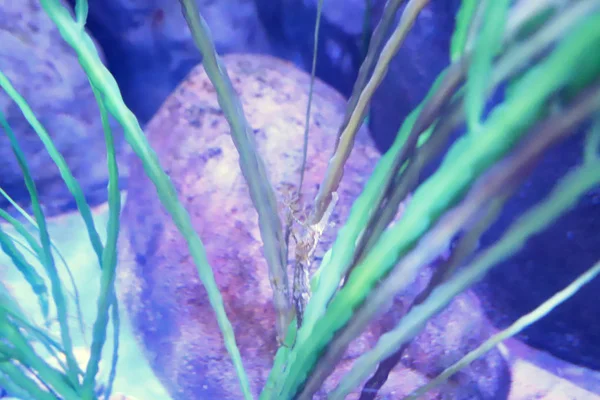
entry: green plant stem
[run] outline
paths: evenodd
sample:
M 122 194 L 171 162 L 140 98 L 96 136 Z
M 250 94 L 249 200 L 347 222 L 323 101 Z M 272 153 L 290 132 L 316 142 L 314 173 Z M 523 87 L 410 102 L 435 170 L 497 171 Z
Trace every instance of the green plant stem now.
M 24 249 L 32 254 L 41 261 L 44 257 L 43 249 L 37 242 L 31 233 L 25 227 L 21 222 L 11 216 L 5 210 L 0 210 L 0 218 L 4 219 L 12 225 L 17 232 L 24 236 L 29 246 L 21 245 Z M 63 255 L 51 238 L 50 239 L 52 248 L 56 253 L 64 267 L 67 273 L 73 289 L 73 297 L 76 308 L 77 317 L 79 324 L 80 331 L 84 336 L 83 320 L 79 293 L 74 277 Z M 0 187 L 0 193 L 17 211 L 21 216 L 35 228 L 39 235 L 39 228 L 31 216 L 21 207 Z
M 0 226 L 0 247 L 4 253 L 8 255 L 15 266 L 27 282 L 38 299 L 43 316 L 47 320 L 49 312 L 48 292 L 43 278 L 39 275 L 34 267 L 28 262 L 20 251 L 16 247 L 9 235 L 4 232 Z
M 446 215 L 421 240 L 418 246 L 401 260 L 399 264 L 356 313 L 347 328 L 335 339 L 347 345 L 359 330 L 379 312 L 384 312 L 389 306 L 394 295 L 407 287 L 414 278 L 420 267 L 427 264 L 436 253 L 435 249 L 445 248 L 447 242 L 485 207 L 490 203 L 490 199 L 505 194 L 508 187 L 512 190 L 525 176 L 535 162 L 550 147 L 567 136 L 574 134 L 576 126 L 587 117 L 593 108 L 600 106 L 600 86 L 594 91 L 588 93 L 568 112 L 550 119 L 539 125 L 534 137 L 514 155 L 498 164 L 475 185 L 465 200 Z M 368 369 L 358 373 L 358 366 L 352 377 L 339 385 L 344 388 L 335 392 L 338 400 L 348 393 L 351 387 L 369 374 Z M 325 358 L 337 356 L 329 350 Z M 315 376 L 322 376 L 322 371 L 316 371 Z M 330 348 L 339 348 L 332 342 Z M 386 357 L 390 356 L 386 351 Z
M 116 319 L 112 319 L 115 333 L 115 357 L 118 351 L 118 322 L 118 305 L 114 286 L 117 261 L 117 242 L 120 224 L 121 195 L 119 188 L 119 175 L 113 134 L 109 124 L 108 113 L 98 90 L 93 86 L 94 93 L 100 109 L 106 144 L 109 176 L 108 195 L 109 217 L 107 231 L 107 238 L 102 257 L 102 272 L 100 284 L 100 292 L 97 304 L 97 317 L 93 327 L 93 338 L 90 355 L 82 386 L 82 400 L 90 400 L 94 397 L 95 379 L 99 366 L 109 320 L 109 310 L 111 306 Z M 80 2 L 87 3 L 87 1 L 80 0 Z
M 573 206 L 580 195 L 600 182 L 600 177 L 597 173 L 600 164 L 595 164 L 581 167 L 569 173 L 554 190 L 551 196 L 547 200 L 535 207 L 520 218 L 499 241 L 470 264 L 462 268 L 453 278 L 436 288 L 428 300 L 412 309 L 401 321 L 395 329 L 383 335 L 376 346 L 370 351 L 359 358 L 352 370 L 342 381 L 339 385 L 352 385 L 376 366 L 379 359 L 384 358 L 396 349 L 416 335 L 427 321 L 443 309 L 458 294 L 480 279 L 495 265 L 521 248 L 527 237 L 542 230 L 563 213 Z M 347 390 L 336 389 L 331 399 L 341 398 Z
M 32 338 L 26 340 L 30 343 L 35 340 L 41 343 L 49 354 L 53 357 L 62 370 L 66 371 L 68 367 L 63 361 L 61 357 L 65 358 L 65 354 L 61 347 L 61 344 L 57 342 L 52 338 L 43 330 L 34 325 L 26 319 L 24 315 L 16 310 L 15 307 L 7 307 L 6 302 L 6 295 L 0 295 L 0 311 L 6 313 L 17 328 L 23 331 L 28 336 Z M 0 286 L 0 290 L 7 290 L 5 289 Z
M 305 119 L 305 125 L 303 145 L 303 151 L 301 168 L 300 173 L 300 178 L 298 188 L 298 194 L 302 194 L 302 188 L 304 180 L 305 168 L 307 157 L 309 134 L 310 115 L 316 70 L 318 50 L 318 41 L 322 11 L 324 0 L 318 0 L 317 10 L 317 14 L 314 33 L 313 54 L 310 83 L 309 86 L 309 92 L 307 108 Z
M 511 0 L 495 0 L 486 2 L 484 16 L 479 33 L 475 42 L 475 46 L 467 77 L 465 100 L 465 109 L 467 116 L 466 120 L 469 130 L 473 135 L 480 131 L 481 125 L 481 118 L 485 107 L 487 83 L 491 74 L 494 58 L 501 49 L 502 42 L 505 35 L 506 18 L 510 6 Z
M 600 260 L 596 264 L 563 289 L 555 294 L 535 309 L 521 317 L 507 328 L 494 335 L 454 364 L 446 369 L 438 376 L 425 385 L 404 398 L 406 400 L 416 400 L 432 389 L 440 385 L 450 377 L 476 360 L 505 340 L 517 334 L 527 327 L 541 319 L 562 303 L 566 301 L 576 293 L 585 285 L 597 277 L 600 273 Z
M 368 223 L 374 205 L 381 201 L 383 194 L 381 190 L 394 175 L 390 175 L 398 158 L 412 136 L 428 125 L 441 105 L 435 100 L 447 85 L 439 81 L 448 79 L 461 81 L 466 69 L 454 67 L 467 62 L 471 55 L 467 54 L 458 62 L 441 73 L 423 102 L 406 118 L 392 147 L 379 161 L 361 196 L 356 200 L 346 225 L 340 229 L 333 248 L 331 263 L 323 261 L 318 271 L 323 274 L 323 286 L 313 294 L 312 301 L 308 304 L 304 323 L 307 325 L 299 334 L 302 341 L 309 330 L 304 331 L 325 312 L 325 306 L 339 285 L 339 274 L 345 274 L 347 283 L 348 270 L 352 268 L 350 250 L 359 238 L 359 234 Z M 499 60 L 493 72 L 488 90 L 489 94 L 504 80 L 515 74 L 536 57 L 555 40 L 577 24 L 581 17 L 589 14 L 598 8 L 597 0 L 583 1 L 558 16 L 528 40 L 509 49 Z M 444 139 L 462 123 L 464 114 L 461 98 L 457 98 L 451 107 L 436 125 L 432 136 L 437 143 L 430 145 L 430 139 L 427 131 L 418 138 L 419 149 L 415 156 L 413 166 L 404 172 L 405 163 L 400 170 L 404 182 L 419 171 L 419 166 L 436 153 L 436 149 L 443 145 Z M 394 193 L 389 202 L 398 203 L 408 189 L 403 189 L 407 182 L 401 183 L 397 175 L 393 184 Z M 380 226 L 376 226 L 371 234 L 377 236 L 387 224 Z M 506 41 L 517 31 L 519 27 L 513 25 L 507 35 Z M 391 214 L 379 216 L 388 220 L 395 214 L 389 207 L 385 210 Z
M 366 56 L 359 69 L 357 78 L 354 83 L 353 89 L 347 105 L 343 121 L 339 128 L 335 142 L 334 149 L 338 148 L 340 138 L 347 126 L 351 117 L 355 110 L 361 94 L 371 75 L 374 67 L 379 58 L 378 55 L 385 44 L 386 40 L 386 36 L 395 19 L 397 12 L 401 5 L 406 0 L 391 0 L 386 2 L 381 19 L 374 31 L 367 50 Z M 365 14 L 365 26 L 368 22 L 367 19 L 370 13 L 371 4 L 367 4 L 367 11 Z M 366 3 L 370 3 L 370 0 L 366 0 Z
M 480 136 L 466 135 L 454 144 L 438 171 L 417 189 L 401 220 L 383 235 L 381 239 L 361 264 L 357 266 L 346 284 L 331 301 L 325 313 L 310 332 L 310 341 L 302 341 L 302 327 L 298 333 L 298 341 L 289 358 L 287 373 L 280 396 L 293 396 L 311 372 L 321 352 L 340 328 L 346 325 L 356 309 L 372 290 L 374 285 L 392 269 L 396 261 L 405 254 L 442 214 L 462 196 L 477 176 L 481 174 L 509 151 L 525 133 L 550 95 L 573 76 L 573 68 L 589 49 L 594 47 L 600 37 L 599 16 L 588 18 L 566 37 L 544 63 L 531 69 L 519 85 L 519 91 L 514 93 L 510 101 L 496 108 L 486 122 L 486 133 Z
M 65 299 L 61 282 L 54 261 L 51 249 L 51 242 L 44 214 L 39 201 L 37 189 L 33 179 L 25 156 L 19 144 L 15 135 L 2 112 L 0 112 L 0 123 L 3 127 L 10 141 L 12 150 L 16 157 L 24 177 L 25 184 L 31 199 L 34 215 L 38 226 L 43 253 L 42 263 L 50 280 L 51 286 L 51 291 L 57 311 L 61 337 L 67 360 L 68 368 L 67 373 L 72 384 L 76 387 L 80 384 L 77 377 L 78 366 L 74 356 L 72 340 L 67 320 L 68 312 L 68 305 Z M 24 98 L 19 94 L 5 75 L 0 70 L 0 85 L 4 90 L 19 107 L 23 114 L 40 138 L 53 159 L 57 162 L 59 170 L 64 177 L 70 174 L 65 162 L 54 146 L 50 137 L 38 120 Z
M 12 386 L 15 386 L 27 393 L 31 396 L 30 400 L 56 400 L 56 397 L 40 388 L 38 384 L 24 373 L 22 369 L 11 363 L 7 362 L 0 362 L 0 386 L 6 388 L 10 395 L 16 395 L 20 393 L 12 393 L 18 390 Z M 2 374 L 6 375 L 9 379 L 4 380 Z
M 456 62 L 461 58 L 465 50 L 468 36 L 470 28 L 473 24 L 473 18 L 476 13 L 477 7 L 481 2 L 478 0 L 462 0 L 461 6 L 456 17 L 456 26 L 451 41 L 451 49 L 450 54 L 451 62 Z
M 76 51 L 80 62 L 92 84 L 101 94 L 107 109 L 123 127 L 125 138 L 141 161 L 145 172 L 155 186 L 160 200 L 187 242 L 192 257 L 198 270 L 200 279 L 207 291 L 209 301 L 216 315 L 217 321 L 224 337 L 225 346 L 231 357 L 242 386 L 244 393 L 249 393 L 249 385 L 235 340 L 233 329 L 224 309 L 223 301 L 207 258 L 205 249 L 191 222 L 190 217 L 178 198 L 176 190 L 169 178 L 162 168 L 156 154 L 149 144 L 135 116 L 125 105 L 116 82 L 113 77 L 103 64 L 89 35 L 79 27 L 63 4 L 58 0 L 40 0 L 43 8 L 57 27 L 64 40 Z
M 49 385 L 66 400 L 81 400 L 76 388 L 65 379 L 64 375 L 50 367 L 45 361 L 38 356 L 25 338 L 14 325 L 9 322 L 7 315 L 4 311 L 0 310 L 0 336 L 13 345 L 21 363 L 31 368 L 37 372 L 43 381 Z
M 279 338 L 283 338 L 291 317 L 290 292 L 287 271 L 287 251 L 282 226 L 277 209 L 277 202 L 274 190 L 271 184 L 263 161 L 255 146 L 252 130 L 244 114 L 241 102 L 235 91 L 224 66 L 217 55 L 207 24 L 200 13 L 194 0 L 180 0 L 184 14 L 196 45 L 199 49 L 203 57 L 203 66 L 217 93 L 218 101 L 231 128 L 231 136 L 239 154 L 239 161 L 242 173 L 248 185 L 250 196 L 258 214 L 259 227 L 264 246 L 264 253 L 269 269 L 269 276 L 274 297 L 274 303 L 277 314 L 277 332 Z

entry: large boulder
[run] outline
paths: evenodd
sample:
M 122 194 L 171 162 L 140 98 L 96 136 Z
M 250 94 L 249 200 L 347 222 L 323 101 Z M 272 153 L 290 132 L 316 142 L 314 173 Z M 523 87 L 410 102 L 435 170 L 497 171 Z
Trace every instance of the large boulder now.
M 566 286 L 600 259 L 600 185 L 584 195 L 575 206 L 543 231 L 529 239 L 523 249 L 491 271 L 481 284 L 475 287 L 490 318 L 499 327 L 506 327 L 525 313 L 529 312 Z M 600 312 L 600 303 L 596 300 L 600 289 L 600 279 L 594 279 L 579 290 L 576 294 L 545 317 L 520 333 L 518 337 L 529 345 L 546 351 L 569 362 L 600 371 L 600 323 L 597 317 Z M 571 138 L 548 152 L 513 198 L 509 200 L 499 220 L 482 239 L 482 247 L 492 244 L 519 215 L 545 198 L 556 183 L 570 169 L 582 162 L 584 135 L 580 134 Z
M 155 0 L 151 2 L 143 0 L 105 0 L 89 2 L 89 16 L 87 26 L 104 49 L 109 66 L 122 91 L 126 103 L 142 123 L 148 122 L 166 98 L 188 73 L 192 67 L 201 62 L 202 57 L 194 42 L 183 15 L 181 2 L 171 0 Z M 257 15 L 256 8 L 253 0 L 196 0 L 197 5 L 208 25 L 217 50 L 221 54 L 233 52 L 253 52 L 268 53 L 270 49 L 266 35 Z M 76 0 L 69 0 L 73 5 Z
M 54 24 L 36 0 L 0 2 L 0 69 L 29 104 L 36 116 L 47 130 L 80 184 L 90 203 L 97 204 L 105 201 L 108 175 L 104 137 L 99 110 L 87 77 L 79 64 L 76 53 L 63 40 Z M 0 90 L 0 109 L 13 129 L 24 152 L 34 179 L 37 184 L 41 201 L 48 215 L 59 213 L 73 207 L 73 200 L 56 167 L 36 134 L 15 104 L 5 91 Z M 0 186 L 25 207 L 29 204 L 29 198 L 19 166 L 11 148 L 7 135 L 0 128 Z M 115 129 L 119 151 L 124 148 L 119 129 Z M 9 203 L 0 195 L 0 207 L 7 208 Z M 122 166 L 122 173 L 126 176 L 126 167 Z
M 213 87 L 201 66 L 194 69 L 167 100 L 147 127 L 147 136 L 191 217 L 194 227 L 202 239 L 236 337 L 254 393 L 259 393 L 268 375 L 276 349 L 275 315 L 256 214 L 238 163 L 238 155 L 229 133 L 230 129 L 218 104 Z M 175 400 L 240 399 L 241 393 L 219 329 L 185 242 L 159 201 L 155 187 L 145 175 L 140 162 L 134 158 L 131 163 L 131 179 L 124 211 L 119 247 L 118 291 L 153 367 Z M 309 76 L 287 62 L 268 56 L 228 55 L 224 61 L 254 133 L 254 137 L 280 201 L 286 189 L 297 184 L 302 155 L 304 117 L 308 96 Z M 491 330 L 472 294 L 466 293 L 428 326 L 422 337 L 416 340 L 382 389 L 382 395 L 397 399 L 445 368 L 490 335 Z M 337 128 L 343 116 L 346 101 L 335 91 L 318 80 L 314 89 L 304 193 L 305 199 L 312 200 L 323 177 L 334 145 Z M 331 244 L 337 230 L 346 219 L 352 202 L 358 195 L 379 157 L 365 127 L 359 133 L 338 192 L 340 199 L 332 217 L 335 227 L 327 230 L 317 250 L 317 264 Z M 445 399 L 505 399 L 510 382 L 504 361 L 497 351 L 493 352 L 460 374 L 455 382 L 443 387 Z M 356 357 L 375 344 L 380 334 L 391 328 L 426 284 L 432 271 L 428 268 L 407 292 L 399 296 L 393 308 L 350 346 L 341 364 L 324 386 L 330 391 Z M 439 391 L 427 398 L 440 398 Z

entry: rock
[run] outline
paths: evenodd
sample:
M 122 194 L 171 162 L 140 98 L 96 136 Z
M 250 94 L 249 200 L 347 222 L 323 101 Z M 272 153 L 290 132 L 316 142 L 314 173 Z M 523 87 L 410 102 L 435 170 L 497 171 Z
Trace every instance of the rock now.
M 573 208 L 543 231 L 529 239 L 523 249 L 493 269 L 476 289 L 492 321 L 499 327 L 506 327 L 522 315 L 534 309 L 558 291 L 562 289 L 600 259 L 600 186 L 583 195 Z M 600 325 L 597 318 L 600 312 L 597 295 L 600 290 L 600 280 L 594 279 L 578 291 L 574 296 L 518 335 L 520 339 L 532 346 L 546 351 L 567 361 L 600 371 Z M 583 137 L 580 133 L 550 150 L 506 206 L 498 221 L 482 239 L 481 247 L 491 245 L 519 215 L 544 199 L 555 184 L 569 169 L 582 162 Z
M 163 105 L 147 128 L 147 136 L 191 217 L 193 225 L 202 239 L 236 337 L 254 393 L 258 393 L 266 380 L 276 348 L 275 318 L 256 214 L 239 168 L 238 157 L 212 86 L 202 68 L 194 69 Z M 136 333 L 146 349 L 150 363 L 175 400 L 238 399 L 241 393 L 219 329 L 185 242 L 160 203 L 154 187 L 144 173 L 138 160 L 132 158 L 130 186 L 122 217 L 118 287 L 119 297 L 129 312 Z M 224 60 L 254 132 L 256 142 L 280 198 L 283 190 L 296 184 L 301 162 L 303 129 L 309 77 L 286 62 L 271 57 L 251 55 L 227 55 Z M 464 299 L 470 311 L 461 314 L 453 311 L 431 327 L 427 338 L 439 337 L 444 321 L 469 321 L 469 333 L 455 328 L 451 342 L 440 342 L 435 349 L 422 340 L 417 346 L 431 351 L 402 361 L 404 365 L 416 364 L 415 369 L 400 365 L 393 371 L 381 395 L 397 398 L 425 382 L 434 365 L 439 370 L 485 339 L 487 323 L 469 297 Z M 344 99 L 328 86 L 317 80 L 314 91 L 304 195 L 307 200 L 312 200 L 323 177 L 345 106 Z M 379 157 L 364 126 L 358 136 L 339 191 L 340 199 L 332 218 L 338 228 L 346 219 L 353 199 L 357 196 Z M 340 366 L 325 384 L 325 389 L 330 390 L 356 357 L 375 344 L 379 335 L 391 326 L 391 318 L 404 312 L 425 281 L 421 281 L 404 296 L 400 296 L 398 305 L 351 345 Z M 480 399 L 500 399 L 505 386 L 506 368 L 496 352 L 491 352 L 476 371 L 478 375 L 466 375 L 464 380 L 484 394 Z M 317 261 L 331 244 L 337 229 L 328 229 L 317 251 Z M 461 388 L 446 387 L 447 398 L 468 399 Z
M 165 99 L 189 72 L 192 67 L 201 61 L 201 55 L 194 43 L 183 15 L 180 1 L 164 0 L 156 0 L 151 2 L 130 0 L 106 0 L 101 2 L 93 1 L 89 2 L 89 12 L 88 27 L 105 51 L 109 67 L 118 82 L 126 103 L 142 123 L 148 122 Z M 265 33 L 257 16 L 254 2 L 250 0 L 229 0 L 216 2 L 211 0 L 197 0 L 198 7 L 207 22 L 217 50 L 220 54 L 234 52 L 269 52 L 269 47 Z
M 407 347 L 400 360 L 403 365 L 417 371 L 427 378 L 435 377 L 482 343 L 496 332 L 487 320 L 479 301 L 472 291 L 467 290 L 459 295 L 440 313 L 429 321 L 423 330 Z M 511 374 L 501 353 L 494 349 L 450 377 L 444 391 L 444 395 L 451 399 L 507 399 L 511 386 Z M 426 289 L 434 271 L 449 253 L 433 264 L 421 270 L 413 284 L 406 290 L 396 296 L 393 307 L 386 314 L 380 323 L 383 332 L 392 329 L 415 301 L 418 295 Z
M 90 85 L 74 51 L 63 40 L 54 24 L 45 13 L 38 1 L 26 0 L 17 2 L 0 2 L 0 68 L 16 89 L 28 102 L 37 117 L 47 130 L 80 184 L 90 203 L 97 204 L 105 201 L 108 176 L 104 138 L 99 111 Z M 25 119 L 17 106 L 4 91 L 0 91 L 0 108 L 14 131 L 24 152 L 37 185 L 41 201 L 48 215 L 53 215 L 74 207 L 74 202 L 56 167 L 36 134 Z M 7 136 L 2 130 L 0 137 L 0 186 L 23 206 L 28 206 L 30 201 L 19 166 L 13 153 Z M 119 149 L 123 148 L 119 129 L 113 124 Z M 7 208 L 8 202 L 0 195 L 0 207 Z M 121 171 L 126 177 L 126 166 Z
M 145 124 L 151 118 L 165 99 L 187 74 L 193 66 L 201 62 L 201 56 L 193 42 L 183 16 L 179 2 L 163 0 L 152 2 L 151 7 L 142 1 L 108 0 L 103 2 L 90 2 L 90 12 L 87 25 L 104 49 L 111 70 L 119 84 L 126 102 L 138 118 Z M 230 0 L 217 2 L 204 0 L 197 0 L 200 11 L 207 21 L 219 54 L 240 52 L 268 54 L 289 60 L 305 71 L 310 71 L 313 57 L 313 39 L 317 0 L 305 1 Z M 317 76 L 346 95 L 350 94 L 363 55 L 366 35 L 369 29 L 364 32 L 365 2 L 360 0 L 350 2 L 326 1 L 321 26 Z M 375 4 L 380 8 L 385 1 L 377 0 Z M 69 0 L 73 6 L 76 0 Z
M 370 29 L 364 27 L 366 3 L 372 3 L 377 6 L 385 2 L 381 0 L 367 2 L 359 0 L 340 1 L 333 0 L 324 2 L 320 28 L 316 74 L 319 78 L 335 88 L 345 96 L 350 96 L 364 54 L 366 42 Z M 315 26 L 318 0 L 294 0 L 282 1 L 256 0 L 258 12 L 268 34 L 276 56 L 293 61 L 301 69 L 310 72 L 312 68 Z
M 512 382 L 509 400 L 527 400 L 535 398 L 550 399 L 577 399 L 596 400 L 600 399 L 600 373 L 561 360 L 544 351 L 534 349 L 514 338 L 507 339 L 499 346 L 512 371 Z

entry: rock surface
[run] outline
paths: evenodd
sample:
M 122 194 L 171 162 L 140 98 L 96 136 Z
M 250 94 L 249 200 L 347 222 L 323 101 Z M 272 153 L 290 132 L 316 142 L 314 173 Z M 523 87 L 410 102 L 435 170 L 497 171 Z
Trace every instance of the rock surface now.
M 164 0 L 155 0 L 150 2 L 143 0 L 104 0 L 89 2 L 89 17 L 87 25 L 104 49 L 110 69 L 118 82 L 126 103 L 143 123 L 147 122 L 154 114 L 164 100 L 189 72 L 192 67 L 201 61 L 201 55 L 194 43 L 182 13 L 180 1 Z M 234 52 L 259 52 L 268 53 L 270 49 L 265 32 L 257 16 L 254 0 L 195 0 L 208 25 L 217 50 L 220 54 Z
M 108 0 L 101 2 L 90 2 L 90 14 L 87 25 L 104 49 L 111 70 L 119 84 L 127 104 L 144 124 L 150 119 L 165 99 L 195 65 L 201 61 L 201 56 L 193 42 L 183 16 L 179 2 L 156 0 L 150 3 L 132 0 Z M 313 57 L 313 40 L 317 0 L 235 0 L 219 1 L 195 0 L 211 31 L 219 55 L 238 52 L 269 54 L 291 61 L 305 71 L 310 71 Z M 325 1 L 320 31 L 317 76 L 346 95 L 350 94 L 365 48 L 370 30 L 376 22 L 365 20 L 366 2 L 360 0 L 342 1 Z M 384 0 L 374 0 L 372 6 L 382 8 Z M 69 0 L 73 6 L 76 0 Z
M 476 289 L 492 321 L 499 327 L 506 327 L 523 314 L 531 311 L 557 292 L 565 287 L 600 259 L 600 186 L 588 192 L 577 202 L 576 206 L 556 221 L 546 230 L 528 240 L 523 249 L 493 269 Z M 567 361 L 600 371 L 600 324 L 597 317 L 600 311 L 600 304 L 597 299 L 600 288 L 600 279 L 594 279 L 579 290 L 576 294 L 545 317 L 523 331 L 518 337 L 530 345 L 547 351 Z M 509 200 L 499 220 L 482 239 L 481 246 L 487 246 L 494 242 L 516 217 L 545 198 L 556 183 L 567 171 L 582 162 L 584 135 L 579 134 L 562 143 L 548 152 L 513 198 Z
M 253 391 L 258 394 L 266 379 L 276 347 L 272 299 L 255 212 L 239 167 L 237 154 L 229 134 L 229 128 L 218 105 L 214 90 L 202 68 L 197 67 L 164 104 L 147 127 L 147 136 L 191 216 L 193 224 L 203 241 L 247 370 Z M 155 189 L 136 160 L 132 160 L 129 193 L 123 213 L 118 284 L 120 296 L 129 312 L 140 340 L 145 346 L 152 366 L 175 400 L 237 399 L 241 394 L 217 324 L 185 242 L 159 202 Z M 224 60 L 254 132 L 256 142 L 280 198 L 282 189 L 296 184 L 301 161 L 303 128 L 309 78 L 290 64 L 271 57 L 246 55 L 228 55 Z M 487 337 L 491 330 L 471 294 L 466 294 L 429 325 L 422 339 L 418 339 L 382 389 L 382 395 L 396 398 L 419 385 Z M 314 91 L 304 195 L 312 200 L 323 177 L 345 106 L 344 98 L 318 80 Z M 506 399 L 509 383 L 507 369 L 498 352 L 493 351 L 478 364 L 461 375 L 461 384 L 444 386 L 445 395 L 433 393 L 429 398 L 478 399 Z M 340 200 L 332 218 L 338 228 L 347 217 L 352 200 L 356 198 L 379 157 L 366 131 L 362 128 L 345 169 L 344 179 L 339 190 Z M 377 339 L 405 309 L 427 281 L 430 270 L 426 270 L 405 297 L 400 296 L 393 310 L 352 344 L 341 365 L 324 386 L 329 391 L 359 354 L 376 343 Z M 337 229 L 328 229 L 316 255 L 321 257 L 332 241 Z
M 106 184 L 108 179 L 104 139 L 99 111 L 91 87 L 74 51 L 64 42 L 55 25 L 45 13 L 37 0 L 0 2 L 0 69 L 32 108 L 36 116 L 47 130 L 92 204 L 98 204 L 106 200 Z M 47 214 L 52 215 L 73 207 L 73 200 L 57 169 L 34 130 L 30 126 L 17 106 L 4 90 L 0 90 L 0 109 L 15 133 L 24 152 Z M 11 148 L 7 135 L 0 128 L 0 186 L 24 206 L 29 205 L 29 198 L 20 169 Z M 7 208 L 8 202 L 0 195 L 0 208 Z M 117 136 L 117 146 L 122 147 L 118 129 L 114 129 Z M 122 166 L 122 173 L 126 176 L 126 167 Z

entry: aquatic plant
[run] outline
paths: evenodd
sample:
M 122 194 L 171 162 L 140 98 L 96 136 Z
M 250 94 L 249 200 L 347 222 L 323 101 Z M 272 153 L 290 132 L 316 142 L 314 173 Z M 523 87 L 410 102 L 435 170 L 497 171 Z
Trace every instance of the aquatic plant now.
M 372 374 L 393 368 L 393 356 L 457 295 L 483 277 L 487 271 L 520 249 L 529 237 L 542 230 L 571 208 L 582 194 L 600 183 L 600 60 L 600 0 L 489 1 L 463 0 L 456 18 L 449 65 L 439 76 L 422 103 L 405 119 L 390 150 L 381 158 L 326 257 L 311 278 L 308 273 L 314 249 L 337 197 L 336 191 L 356 133 L 367 114 L 370 99 L 427 0 L 409 0 L 392 35 L 385 41 L 402 1 L 388 0 L 381 22 L 373 34 L 336 141 L 336 147 L 307 221 L 298 224 L 293 217 L 283 221 L 277 211 L 275 191 L 270 185 L 241 106 L 213 44 L 208 27 L 192 0 L 180 0 L 182 9 L 230 127 L 233 140 L 240 155 L 240 165 L 258 215 L 278 318 L 275 328 L 281 343 L 261 399 L 310 399 L 337 365 L 346 347 L 378 315 L 387 309 L 394 295 L 409 286 L 420 269 L 434 260 L 458 237 L 454 254 L 394 329 L 382 335 L 375 347 L 359 357 L 329 397 L 340 400 Z M 102 244 L 83 193 L 49 136 L 24 99 L 0 71 L 0 86 L 16 103 L 47 149 L 74 197 L 102 271 L 101 287 L 89 358 L 85 371 L 80 368 L 73 351 L 64 283 L 58 277 L 52 243 L 34 183 L 18 139 L 1 113 L 0 122 L 19 162 L 32 201 L 33 219 L 18 207 L 24 218 L 20 221 L 3 212 L 0 216 L 15 228 L 21 238 L 0 231 L 0 245 L 37 295 L 43 315 L 48 319 L 51 302 L 56 309 L 61 334 L 58 339 L 31 322 L 5 288 L 0 286 L 0 385 L 13 394 L 32 399 L 96 399 L 103 394 L 109 398 L 118 352 L 119 317 L 114 287 L 120 201 L 113 135 L 107 121 L 110 113 L 122 126 L 126 140 L 140 159 L 161 200 L 185 238 L 214 311 L 246 399 L 252 398 L 239 350 L 202 243 L 133 113 L 125 106 L 116 81 L 102 63 L 90 36 L 86 33 L 87 1 L 77 0 L 74 16 L 59 0 L 40 0 L 43 8 L 76 53 L 94 91 L 102 117 L 108 155 L 109 183 L 107 240 Z M 559 181 L 545 199 L 519 217 L 494 244 L 477 251 L 475 244 L 546 150 L 572 135 L 579 134 L 588 121 L 583 162 Z M 600 261 L 563 290 L 462 359 L 408 398 L 416 398 L 503 340 L 538 320 L 600 273 Z M 100 388 L 96 377 L 109 322 L 114 325 L 115 342 L 110 378 L 105 388 Z M 24 239 L 43 266 L 51 288 L 21 253 L 20 244 Z M 293 285 L 288 282 L 287 242 L 292 234 L 298 241 Z M 444 161 L 428 178 L 418 182 L 423 167 L 440 155 Z M 402 202 L 410 193 L 412 197 L 399 221 L 389 226 Z M 34 345 L 38 344 L 57 361 L 58 367 L 51 366 Z M 506 88 L 502 101 L 493 105 L 489 98 L 502 87 Z M 301 205 L 296 193 L 289 203 L 291 216 Z M 458 139 L 449 145 L 451 132 L 464 131 Z M 37 237 L 28 232 L 32 225 Z

